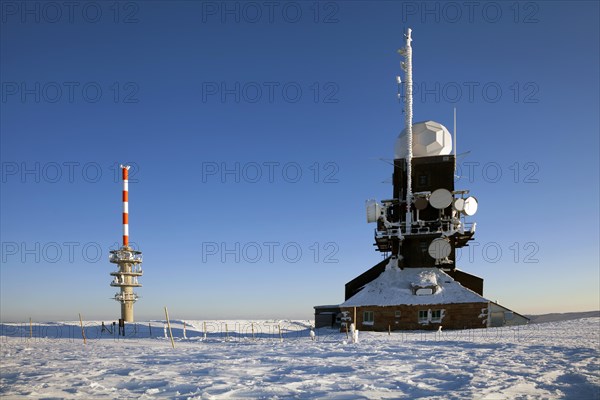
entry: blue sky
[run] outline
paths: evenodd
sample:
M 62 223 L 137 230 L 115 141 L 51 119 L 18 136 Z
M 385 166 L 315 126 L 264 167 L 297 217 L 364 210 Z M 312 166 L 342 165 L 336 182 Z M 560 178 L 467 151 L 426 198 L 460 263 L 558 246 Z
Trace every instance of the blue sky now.
M 464 3 L 361 1 L 319 2 L 75 2 L 72 8 L 60 3 L 2 1 L 0 38 L 1 112 L 1 224 L 0 310 L 2 320 L 75 319 L 79 311 L 87 318 L 117 319 L 119 307 L 111 298 L 109 252 L 121 239 L 121 184 L 115 176 L 117 163 L 132 162 L 130 190 L 130 238 L 144 253 L 141 299 L 135 306 L 137 319 L 159 318 L 165 304 L 174 318 L 311 318 L 313 305 L 343 302 L 344 284 L 382 259 L 373 249 L 373 226 L 366 224 L 364 200 L 391 197 L 391 167 L 379 158 L 392 159 L 395 139 L 405 123 L 396 95 L 403 30 L 413 27 L 415 98 L 415 121 L 433 119 L 451 128 L 453 106 L 458 108 L 458 153 L 471 152 L 461 159 L 461 176 L 455 186 L 470 190 L 479 200 L 477 243 L 461 254 L 459 268 L 485 278 L 484 295 L 522 313 L 566 312 L 598 309 L 600 288 L 598 240 L 599 27 L 597 2 L 482 2 L 470 10 Z

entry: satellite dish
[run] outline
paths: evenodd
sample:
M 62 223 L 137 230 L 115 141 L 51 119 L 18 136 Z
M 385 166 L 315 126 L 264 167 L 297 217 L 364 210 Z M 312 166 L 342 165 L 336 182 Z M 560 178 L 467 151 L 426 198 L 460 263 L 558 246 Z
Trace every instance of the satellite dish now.
M 460 212 L 464 211 L 464 207 L 465 201 L 463 198 L 458 198 L 454 200 L 453 207 L 456 211 Z
M 476 199 L 476 198 L 471 196 L 464 200 L 464 208 L 463 212 L 467 215 L 470 216 L 474 215 L 477 211 L 478 207 L 478 203 Z
M 428 252 L 431 257 L 437 260 L 443 259 L 447 257 L 451 254 L 451 246 L 448 240 L 444 238 L 435 238 L 431 243 L 428 248 Z
M 415 199 L 414 204 L 416 209 L 420 210 L 424 210 L 428 205 L 428 200 L 424 197 L 419 197 Z
M 367 222 L 367 223 L 371 223 L 376 222 L 381 214 L 381 205 L 379 204 L 374 200 L 369 200 L 366 202 Z
M 437 209 L 444 209 L 449 206 L 452 202 L 453 198 L 451 192 L 445 189 L 436 189 L 431 195 L 429 199 L 431 206 Z

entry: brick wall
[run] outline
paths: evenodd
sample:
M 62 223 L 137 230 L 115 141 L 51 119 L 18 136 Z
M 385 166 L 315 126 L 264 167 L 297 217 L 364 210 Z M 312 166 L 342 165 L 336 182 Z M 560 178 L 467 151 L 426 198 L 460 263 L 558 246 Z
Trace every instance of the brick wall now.
M 447 304 L 416 306 L 408 305 L 386 306 L 368 306 L 356 307 L 357 329 L 364 331 L 387 331 L 389 326 L 394 330 L 437 330 L 440 325 L 445 329 L 462 329 L 485 328 L 487 319 L 487 312 L 488 304 L 484 302 L 478 303 Z M 435 322 L 430 322 L 426 324 L 419 323 L 419 310 L 425 311 L 432 310 L 443 310 L 443 317 L 441 323 Z M 364 311 L 374 311 L 374 321 L 373 325 L 368 325 L 363 323 L 363 315 Z M 349 312 L 349 317 L 353 319 L 353 307 L 342 307 L 341 310 Z M 396 319 L 396 311 L 400 311 L 400 317 Z M 484 313 L 486 315 L 482 317 L 482 309 L 485 309 Z

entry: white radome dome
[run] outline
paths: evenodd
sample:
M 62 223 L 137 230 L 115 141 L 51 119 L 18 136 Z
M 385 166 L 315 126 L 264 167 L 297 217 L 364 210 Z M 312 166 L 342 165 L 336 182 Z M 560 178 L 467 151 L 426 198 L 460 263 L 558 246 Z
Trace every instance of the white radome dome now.
M 451 153 L 452 149 L 452 139 L 448 129 L 441 124 L 434 121 L 425 121 L 413 124 L 412 128 L 413 136 L 413 157 L 423 157 L 441 155 L 447 155 Z M 408 153 L 406 130 L 405 128 L 398 137 L 395 144 L 395 159 L 406 158 Z

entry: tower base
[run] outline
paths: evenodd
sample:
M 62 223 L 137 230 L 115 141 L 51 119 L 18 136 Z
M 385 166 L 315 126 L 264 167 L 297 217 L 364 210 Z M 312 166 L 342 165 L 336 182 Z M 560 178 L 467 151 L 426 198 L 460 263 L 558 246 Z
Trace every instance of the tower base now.
M 121 304 L 121 319 L 122 319 L 126 322 L 134 322 L 133 302 L 124 302 L 122 303 Z

